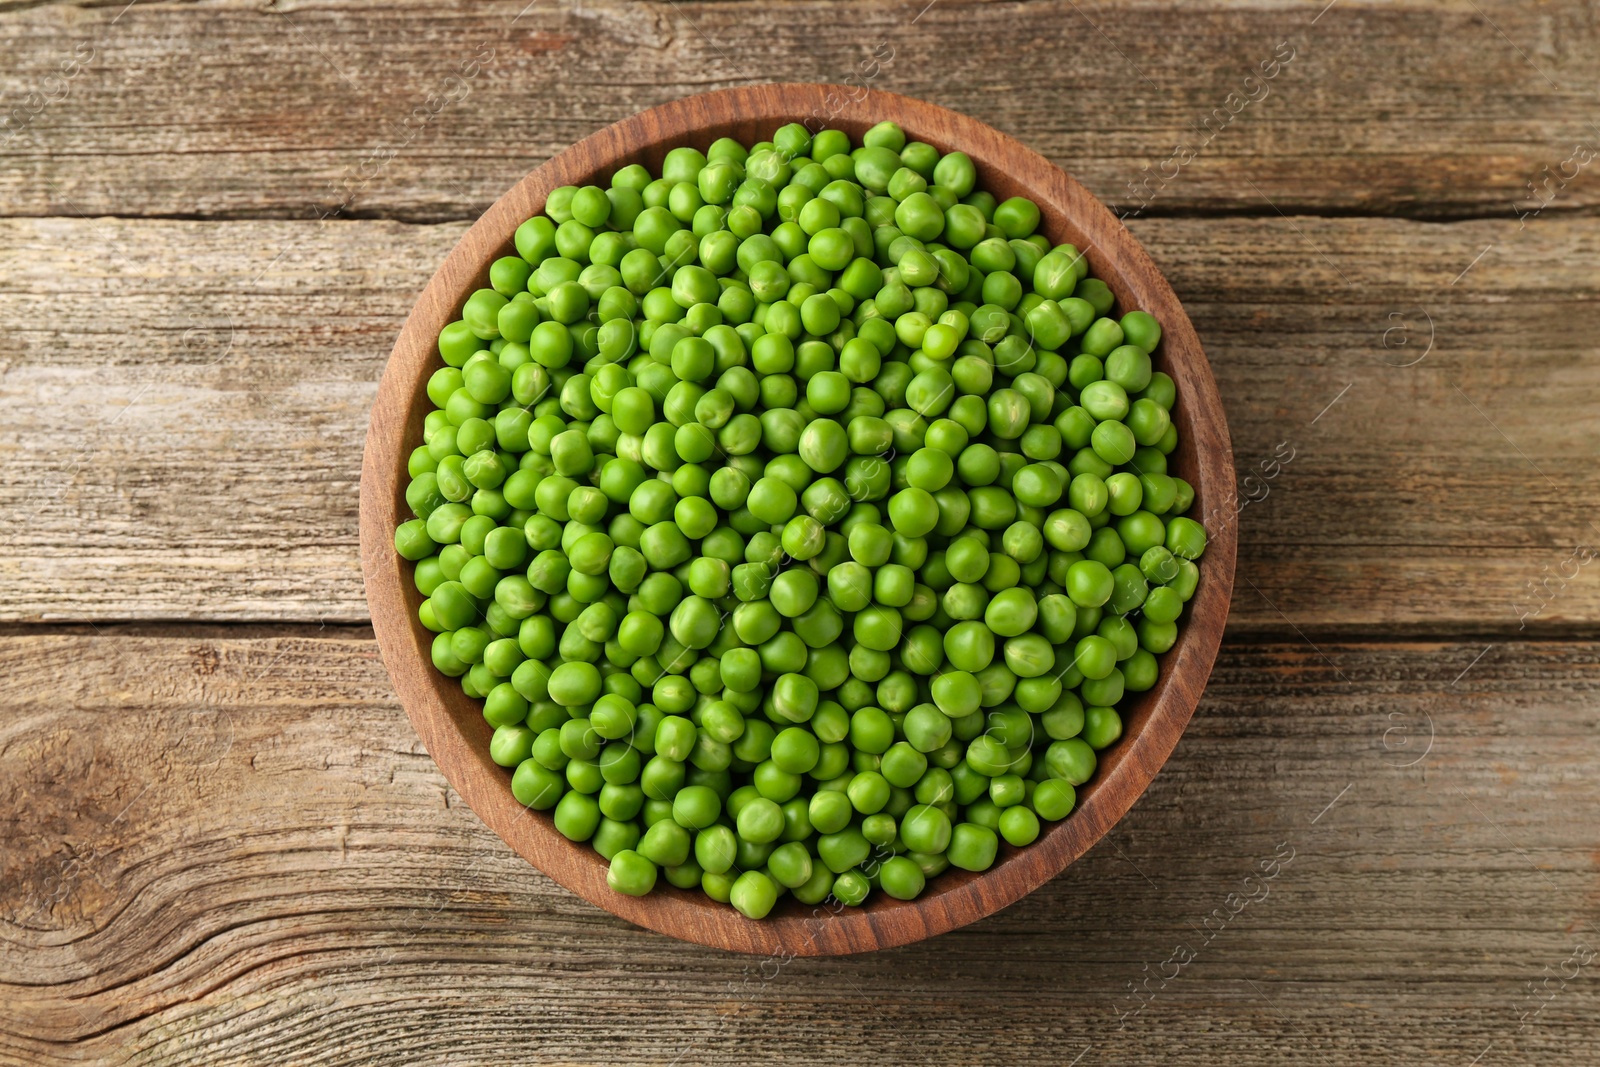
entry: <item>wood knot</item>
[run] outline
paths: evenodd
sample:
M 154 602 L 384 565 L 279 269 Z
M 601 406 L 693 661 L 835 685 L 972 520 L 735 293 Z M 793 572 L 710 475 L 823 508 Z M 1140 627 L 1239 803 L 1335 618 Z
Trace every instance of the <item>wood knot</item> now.
M 203 676 L 208 676 L 215 673 L 220 663 L 220 656 L 214 648 L 206 646 L 194 649 L 190 652 L 195 661 L 194 669 L 197 674 Z

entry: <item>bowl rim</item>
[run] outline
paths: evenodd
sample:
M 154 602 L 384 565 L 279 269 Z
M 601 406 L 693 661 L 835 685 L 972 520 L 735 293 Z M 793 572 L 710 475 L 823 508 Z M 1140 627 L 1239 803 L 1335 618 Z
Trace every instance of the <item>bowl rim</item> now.
M 1169 757 L 1196 707 L 1217 655 L 1232 593 L 1236 552 L 1235 477 L 1227 423 L 1208 361 L 1177 295 L 1134 237 L 1102 202 L 1046 158 L 976 119 L 912 98 L 872 89 L 809 83 L 784 83 L 725 89 L 671 101 L 609 125 L 549 159 L 506 192 L 466 231 L 424 288 L 395 341 L 373 404 L 360 481 L 360 553 L 372 624 L 386 667 L 410 721 L 451 786 L 508 845 L 559 884 L 621 918 L 669 936 L 721 949 L 780 957 L 845 954 L 899 946 L 951 930 L 997 912 L 1061 872 L 1109 831 L 1131 807 Z M 405 518 L 406 443 L 419 440 L 426 376 L 439 365 L 435 338 L 471 290 L 485 284 L 490 260 L 508 249 L 516 226 L 541 208 L 550 189 L 603 176 L 630 162 L 658 161 L 667 148 L 687 143 L 704 149 L 721 132 L 770 130 L 792 120 L 859 133 L 886 118 L 943 151 L 964 150 L 979 167 L 980 185 L 1001 197 L 1025 193 L 1041 206 L 1041 232 L 1084 248 L 1094 275 L 1112 288 L 1120 306 L 1149 309 L 1164 325 L 1158 364 L 1178 383 L 1180 444 L 1173 461 L 1195 488 L 1195 514 L 1224 516 L 1210 535 L 1202 581 L 1156 686 L 1127 709 L 1125 736 L 1105 754 L 1073 813 L 1021 849 L 1001 844 L 1001 858 L 986 872 L 946 871 L 916 901 L 900 902 L 878 892 L 865 907 L 843 908 L 830 901 L 810 909 L 788 896 L 767 920 L 753 921 L 703 895 L 664 884 L 641 899 L 617 893 L 606 884 L 606 861 L 587 845 L 570 842 L 554 830 L 549 817 L 514 801 L 507 771 L 489 760 L 481 706 L 433 668 L 428 650 L 433 635 L 418 623 L 411 567 L 393 548 L 393 528 Z

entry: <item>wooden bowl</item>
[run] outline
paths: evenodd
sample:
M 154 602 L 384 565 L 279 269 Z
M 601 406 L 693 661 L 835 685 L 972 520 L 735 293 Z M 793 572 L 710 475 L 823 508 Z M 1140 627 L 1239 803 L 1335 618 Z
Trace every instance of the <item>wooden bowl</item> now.
M 787 896 L 765 921 L 752 921 L 701 894 L 665 885 L 642 899 L 616 893 L 606 885 L 607 863 L 586 844 L 570 843 L 554 829 L 549 814 L 530 811 L 512 798 L 508 771 L 491 762 L 481 706 L 431 665 L 431 634 L 419 624 L 411 566 L 393 551 L 392 530 L 409 515 L 404 500 L 408 451 L 421 442 L 427 377 L 440 364 L 435 339 L 473 290 L 485 286 L 491 260 L 512 253 L 516 226 L 540 210 L 550 189 L 570 184 L 605 183 L 616 169 L 638 162 L 656 171 L 669 148 L 687 143 L 703 150 L 720 135 L 754 144 L 791 120 L 843 129 L 856 138 L 879 120 L 894 119 L 912 138 L 968 154 L 978 166 L 980 186 L 1000 198 L 1026 194 L 1042 208 L 1042 231 L 1054 242 L 1071 242 L 1087 252 L 1093 275 L 1108 283 L 1122 308 L 1143 308 L 1156 316 L 1165 331 L 1155 362 L 1175 379 L 1180 399 L 1173 413 L 1181 437 L 1171 468 L 1196 488 L 1195 514 L 1231 515 L 1235 481 L 1228 429 L 1212 375 L 1192 325 L 1172 290 L 1136 240 L 1091 193 L 1038 154 L 971 118 L 907 97 L 838 86 L 790 84 L 731 89 L 679 100 L 639 114 L 597 132 L 537 168 L 491 206 L 461 239 L 428 284 L 400 333 L 379 388 L 367 439 L 361 485 L 361 548 L 373 626 L 392 680 L 415 728 L 450 783 L 482 819 L 522 856 L 569 890 L 631 922 L 686 940 L 734 951 L 804 956 L 851 953 L 902 945 L 962 926 L 1009 905 L 1058 873 L 1100 839 L 1137 799 L 1171 753 L 1200 697 L 1219 648 L 1234 578 L 1236 538 L 1232 522 L 1214 523 L 1199 585 L 1174 648 L 1161 658 L 1161 680 L 1126 712 L 1124 737 L 1102 755 L 1095 778 L 1078 792 L 1078 808 L 1024 849 L 1003 845 L 995 866 L 979 875 L 952 869 L 931 880 L 922 898 L 902 903 L 877 893 L 863 908 L 808 907 Z

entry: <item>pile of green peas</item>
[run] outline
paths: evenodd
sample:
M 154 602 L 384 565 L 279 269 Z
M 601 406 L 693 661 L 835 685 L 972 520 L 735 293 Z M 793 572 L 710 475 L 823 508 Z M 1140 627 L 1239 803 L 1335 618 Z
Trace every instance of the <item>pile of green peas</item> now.
M 760 919 L 783 897 L 859 906 L 875 889 L 905 901 L 948 866 L 979 872 L 1069 814 L 1101 751 L 1121 737 L 1123 698 L 1152 688 L 1198 580 L 1206 532 L 1188 517 L 1194 490 L 1166 469 L 1176 442 L 1174 381 L 1151 365 L 1162 329 L 1144 310 L 1113 315 L 1114 296 L 1074 246 L 1048 241 L 1034 202 L 984 193 L 967 155 L 940 152 L 885 121 L 854 145 L 844 132 L 787 125 L 749 149 L 730 139 L 666 152 L 659 177 L 630 164 L 601 185 L 557 188 L 440 336 L 423 443 L 409 457 L 408 519 L 394 534 L 398 554 L 412 561 L 435 666 L 483 703 L 492 759 L 509 770 L 512 794 L 609 860 L 609 884 L 622 894 L 648 894 L 661 876 Z

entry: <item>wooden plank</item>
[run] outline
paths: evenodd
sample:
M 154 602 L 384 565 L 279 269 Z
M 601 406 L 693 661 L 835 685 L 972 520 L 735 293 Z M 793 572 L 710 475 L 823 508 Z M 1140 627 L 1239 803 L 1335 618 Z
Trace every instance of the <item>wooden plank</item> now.
M 1600 620 L 1600 589 L 1580 550 L 1598 537 L 1589 501 L 1600 445 L 1589 430 L 1600 395 L 1600 316 L 1590 264 L 1600 252 L 1600 222 L 1547 218 L 1532 225 L 1295 218 L 1138 221 L 1135 228 L 1182 297 L 1214 362 L 1246 491 L 1233 625 L 1373 632 L 1411 626 L 1451 633 L 1585 628 Z M 366 619 L 355 536 L 358 474 L 368 407 L 391 342 L 414 294 L 463 229 L 379 222 L 229 223 L 49 219 L 0 222 L 0 517 L 11 545 L 0 565 L 0 617 L 11 620 L 207 619 L 352 622 Z M 1455 283 L 1475 254 L 1493 248 Z
M 1189 733 L 1149 792 L 1111 836 L 1062 876 L 997 916 L 930 942 L 864 957 L 784 962 L 726 955 L 638 931 L 583 903 L 522 864 L 452 796 L 393 701 L 374 643 L 358 634 L 234 637 L 194 630 L 161 635 L 15 634 L 0 639 L 9 684 L 0 693 L 0 1061 L 20 1063 L 477 1062 L 693 1063 L 762 1057 L 836 1061 L 891 1029 L 897 1058 L 923 1063 L 1019 1062 L 1082 1063 L 1272 1064 L 1298 1052 L 1325 1064 L 1467 1062 L 1493 1044 L 1487 1063 L 1542 1062 L 1576 1053 L 1596 1038 L 1596 795 L 1591 787 L 1600 650 L 1594 643 L 1458 644 L 1229 644 Z
M 1581 0 L 1545 5 L 1462 2 L 1234 4 L 943 1 L 939 4 L 818 0 L 757 7 L 702 1 L 665 5 L 629 0 L 526 6 L 523 0 L 442 9 L 419 2 L 371 7 L 346 1 L 263 7 L 231 0 L 211 5 L 19 5 L 0 16 L 0 95 L 13 132 L 0 165 L 0 204 L 6 214 L 313 218 L 331 212 L 427 221 L 473 217 L 532 167 L 602 125 L 679 96 L 753 80 L 852 82 L 926 98 L 989 122 L 1058 161 L 1104 199 L 1161 212 L 1313 210 L 1440 217 L 1511 216 L 1532 206 L 1530 180 L 1555 211 L 1595 208 L 1600 184 L 1575 174 L 1600 137 L 1590 115 L 1600 57 L 1595 24 Z

